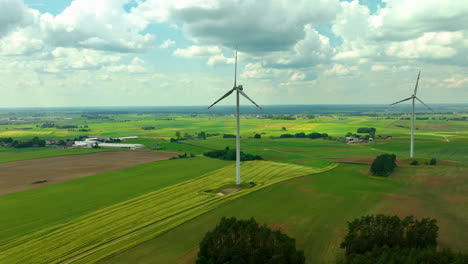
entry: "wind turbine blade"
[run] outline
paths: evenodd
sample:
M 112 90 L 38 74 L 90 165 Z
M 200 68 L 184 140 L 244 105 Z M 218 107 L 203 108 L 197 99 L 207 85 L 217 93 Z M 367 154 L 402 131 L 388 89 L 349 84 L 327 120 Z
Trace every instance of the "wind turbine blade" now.
M 393 105 L 409 100 L 413 98 L 412 97 L 408 97 L 410 98 L 407 98 L 403 100 L 390 104 Z
M 244 97 L 250 101 L 256 106 L 260 109 L 262 110 L 262 108 L 258 105 L 250 98 L 241 90 L 238 90 L 239 93 L 244 96 Z
M 414 95 L 416 95 L 418 86 L 419 79 L 420 77 L 420 72 L 422 71 L 419 71 L 416 84 L 415 86 Z
M 235 72 L 234 87 L 233 85 L 234 89 L 236 87 L 236 83 L 237 69 L 237 48 L 236 46 L 235 57 Z
M 415 97 L 418 101 L 428 108 L 430 111 L 435 112 L 421 100 L 417 97 Z
M 224 95 L 210 106 L 209 105 L 208 109 L 215 105 L 216 104 L 223 99 L 230 95 L 235 89 L 234 88 L 232 89 Z

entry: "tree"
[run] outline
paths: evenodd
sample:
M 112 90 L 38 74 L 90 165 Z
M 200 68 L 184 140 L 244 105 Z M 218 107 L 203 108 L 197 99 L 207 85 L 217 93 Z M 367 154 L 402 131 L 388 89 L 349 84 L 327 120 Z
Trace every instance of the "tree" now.
M 431 158 L 430 163 L 429 161 L 429 165 L 436 165 L 437 163 L 436 159 L 435 158 Z
M 198 138 L 201 139 L 206 140 L 206 134 L 203 130 L 202 132 L 198 133 Z
M 283 131 L 287 131 L 287 128 L 283 126 L 281 130 Z
M 213 158 L 217 158 L 225 160 L 236 160 L 236 151 L 235 149 L 231 149 L 227 147 L 223 150 L 218 150 L 210 151 L 203 153 L 203 155 L 209 157 Z M 263 160 L 262 156 L 257 155 L 247 154 L 241 151 L 240 154 L 240 161 L 259 160 Z
M 370 170 L 373 175 L 380 176 L 386 176 L 390 175 L 397 166 L 396 163 L 396 156 L 395 154 L 391 154 L 385 153 L 387 154 L 382 154 L 376 157 L 376 159 L 372 162 Z
M 295 240 L 291 238 L 279 231 L 274 231 L 265 226 L 261 226 L 252 218 L 249 220 L 238 220 L 234 217 L 230 218 L 223 217 L 220 222 L 213 231 L 208 232 L 200 243 L 200 249 L 198 255 L 197 264 L 211 264 L 226 263 L 235 264 L 239 263 L 252 264 L 266 263 L 285 264 L 301 264 L 305 263 L 304 253 L 295 247 Z
M 256 139 L 261 139 L 261 135 L 259 134 L 255 134 L 254 137 Z
M 297 138 L 306 138 L 306 134 L 303 132 L 299 132 L 301 133 L 296 133 L 294 136 Z
M 420 220 L 413 219 L 413 216 L 408 216 L 402 220 L 397 216 L 388 216 L 380 214 L 381 215 L 373 215 L 365 216 L 348 223 L 348 233 L 344 239 L 340 246 L 345 249 L 345 254 L 348 260 L 359 254 L 364 254 L 376 248 L 380 248 L 385 247 L 394 248 L 398 247 L 403 248 L 431 248 L 435 249 L 437 245 L 438 228 L 436 219 L 424 218 Z
M 175 134 L 176 138 L 179 139 L 180 139 L 181 135 L 181 132 L 180 131 L 176 131 Z

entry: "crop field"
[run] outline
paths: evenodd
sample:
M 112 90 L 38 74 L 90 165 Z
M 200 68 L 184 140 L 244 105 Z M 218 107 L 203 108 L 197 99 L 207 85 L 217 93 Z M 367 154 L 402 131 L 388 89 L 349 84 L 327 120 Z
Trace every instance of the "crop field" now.
M 1 196 L 0 197 L 0 227 L 0 242 L 13 239 L 20 236 L 73 219 L 92 212 L 127 200 L 160 189 L 194 178 L 230 164 L 226 161 L 198 158 L 161 161 L 143 164 L 117 171 L 102 173 L 65 182 Z M 190 170 L 180 170 L 182 166 L 190 167 Z
M 94 153 L 99 152 L 118 151 L 118 149 L 106 149 L 102 148 L 88 149 L 69 149 L 47 148 L 22 148 L 18 149 L 6 148 L 0 147 L 0 163 L 20 160 L 24 160 L 41 158 L 61 156 L 68 155 L 74 155 Z
M 401 216 L 412 215 L 419 217 L 436 217 L 441 228 L 439 241 L 442 246 L 467 252 L 468 206 L 466 193 L 468 186 L 468 168 L 455 166 L 425 167 L 421 168 L 407 167 L 398 168 L 393 178 L 370 177 L 367 173 L 368 166 L 343 164 L 332 170 L 279 183 L 267 188 L 243 197 L 194 219 L 166 233 L 110 258 L 101 263 L 176 263 L 185 264 L 194 263 L 199 243 L 206 232 L 213 229 L 222 216 L 234 216 L 244 219 L 253 217 L 258 221 L 288 234 L 296 239 L 298 248 L 304 250 L 308 263 L 333 263 L 337 256 L 341 256 L 342 252 L 339 248 L 339 244 L 345 235 L 348 221 L 366 214 L 378 213 L 397 214 Z
M 72 220 L 66 223 L 53 226 L 19 238 L 1 245 L 2 256 L 0 261 L 8 263 L 58 263 L 80 255 L 96 247 L 113 241 L 155 223 L 150 229 L 152 235 L 166 231 L 165 226 L 174 217 L 188 211 L 197 210 L 203 210 L 203 205 L 214 203 L 222 203 L 225 199 L 221 196 L 204 192 L 204 191 L 221 187 L 227 184 L 232 184 L 235 167 L 231 166 L 209 173 L 203 176 L 158 190 Z M 308 175 L 332 168 L 316 169 L 309 167 L 261 161 L 244 162 L 244 181 L 254 181 L 258 185 L 239 192 L 234 196 L 227 196 L 229 200 L 280 181 L 299 176 Z M 99 260 L 99 250 L 93 256 L 93 260 Z M 132 243 L 126 243 L 124 247 L 130 247 Z M 111 250 L 121 250 L 121 248 L 113 249 Z
M 300 116 L 295 120 L 269 119 L 251 115 L 241 118 L 241 147 L 243 152 L 263 157 L 264 161 L 242 162 L 242 184 L 240 188 L 233 186 L 235 178 L 234 162 L 204 157 L 203 152 L 235 147 L 235 138 L 223 138 L 223 134 L 235 134 L 234 116 L 167 114 L 103 114 L 95 115 L 67 113 L 64 119 L 49 121 L 37 120 L 0 123 L 0 138 L 11 137 L 15 140 L 27 140 L 37 136 L 42 139 L 73 139 L 80 136 L 139 137 L 124 143 L 140 143 L 146 146 L 143 151 L 118 151 L 114 149 L 82 149 L 35 147 L 24 148 L 0 147 L 0 216 L 0 263 L 194 263 L 199 243 L 205 233 L 213 228 L 222 216 L 253 217 L 259 222 L 284 232 L 296 239 L 298 248 L 304 250 L 308 263 L 332 263 L 343 254 L 339 245 L 346 231 L 347 221 L 370 213 L 382 213 L 436 218 L 440 227 L 439 245 L 468 253 L 468 195 L 468 122 L 449 119 L 463 115 L 420 115 L 416 122 L 415 141 L 415 159 L 423 162 L 436 157 L 437 166 L 424 165 L 410 166 L 409 149 L 410 121 L 398 117 L 327 115 L 310 119 Z M 399 168 L 388 178 L 369 176 L 369 165 L 376 156 L 385 153 L 397 154 Z M 375 127 L 377 136 L 392 136 L 367 143 L 348 144 L 341 139 L 349 132 L 356 133 L 359 127 Z M 283 134 L 302 133 L 327 133 L 332 138 L 278 138 Z M 196 157 L 159 160 L 161 153 L 188 153 Z M 49 182 L 28 190 L 15 188 L 21 185 L 31 187 L 33 181 L 45 179 Z M 71 129 L 43 126 L 47 122 L 75 128 Z M 199 132 L 206 132 L 206 139 L 198 139 Z M 178 135 L 184 140 L 170 141 Z M 261 139 L 255 139 L 254 134 L 261 134 Z
M 108 152 L 94 153 L 86 155 L 71 155 L 30 160 L 26 160 L 4 163 L 0 163 L 0 195 L 22 191 L 47 185 L 54 184 L 99 173 L 110 171 L 115 171 L 139 164 L 168 159 L 178 154 L 168 152 L 138 151 L 121 151 L 117 152 Z M 15 177 L 11 177 L 14 173 Z

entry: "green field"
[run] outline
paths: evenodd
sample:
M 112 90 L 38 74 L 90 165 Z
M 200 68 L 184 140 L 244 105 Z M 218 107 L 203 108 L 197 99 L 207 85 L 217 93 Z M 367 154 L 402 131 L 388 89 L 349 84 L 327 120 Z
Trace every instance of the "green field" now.
M 0 147 L 0 163 L 4 162 L 8 162 L 20 160 L 34 159 L 67 155 L 73 155 L 86 154 L 107 151 L 116 151 L 119 149 L 103 149 L 105 148 L 97 149 L 67 149 L 45 148 L 20 148 L 20 149 Z
M 263 156 L 266 161 L 244 162 L 242 168 L 243 190 L 222 197 L 206 190 L 221 190 L 235 181 L 234 162 L 200 157 L 153 162 L 113 172 L 104 173 L 17 193 L 0 196 L 0 263 L 59 263 L 67 260 L 72 263 L 194 263 L 199 242 L 205 233 L 214 227 L 222 216 L 253 217 L 259 222 L 281 230 L 296 239 L 298 248 L 304 250 L 308 263 L 333 263 L 342 253 L 338 246 L 345 233 L 347 221 L 369 213 L 384 213 L 437 218 L 440 228 L 440 245 L 468 253 L 468 206 L 466 202 L 468 190 L 468 122 L 433 119 L 416 121 L 415 155 L 420 160 L 438 158 L 438 166 L 400 166 L 389 179 L 368 176 L 369 165 L 333 163 L 334 158 L 371 158 L 383 153 L 394 153 L 402 160 L 409 161 L 409 120 L 342 115 L 321 117 L 313 119 L 278 120 L 242 117 L 242 151 Z M 16 141 L 37 136 L 42 138 L 69 139 L 82 135 L 119 137 L 136 135 L 141 138 L 126 142 L 144 144 L 147 149 L 191 153 L 201 156 L 204 151 L 236 147 L 234 138 L 223 139 L 222 134 L 234 134 L 235 124 L 233 117 L 223 116 L 159 115 L 151 114 L 121 114 L 90 120 L 77 115 L 71 115 L 74 119 L 55 121 L 59 124 L 87 125 L 92 131 L 88 133 L 52 128 L 39 128 L 43 121 L 34 120 L 29 123 L 0 125 L 0 137 L 14 137 Z M 64 155 L 83 154 L 112 149 L 71 149 L 31 148 L 19 149 L 0 147 L 0 162 L 6 162 Z M 348 132 L 356 133 L 358 127 L 375 127 L 378 135 L 394 137 L 365 144 L 347 144 L 340 139 Z M 334 139 L 278 138 L 283 133 L 313 132 L 328 133 Z M 177 143 L 170 142 L 177 131 L 194 137 L 201 131 L 215 135 L 203 140 L 182 140 Z M 262 139 L 252 139 L 255 133 L 262 134 Z M 143 130 L 143 126 L 154 126 L 155 130 Z M 253 181 L 258 185 L 249 188 L 248 181 Z
M 419 217 L 435 217 L 441 226 L 440 243 L 445 247 L 450 247 L 457 250 L 468 251 L 466 236 L 468 228 L 467 213 L 468 207 L 466 203 L 446 200 L 444 196 L 465 197 L 468 186 L 466 179 L 463 184 L 448 184 L 442 188 L 438 186 L 429 186 L 411 180 L 415 168 L 399 168 L 394 177 L 387 179 L 372 177 L 365 174 L 368 166 L 360 165 L 340 165 L 338 168 L 314 175 L 300 178 L 294 181 L 280 183 L 268 188 L 241 198 L 201 216 L 149 241 L 143 243 L 125 252 L 107 259 L 104 263 L 193 263 L 199 243 L 207 231 L 212 230 L 222 216 L 235 216 L 239 218 L 248 218 L 253 217 L 258 221 L 280 229 L 296 239 L 298 248 L 304 250 L 308 263 L 333 263 L 337 256 L 341 256 L 339 245 L 345 235 L 347 221 L 371 213 L 387 213 L 403 215 L 413 214 Z M 432 170 L 428 177 L 459 178 L 450 174 L 455 171 L 467 175 L 468 168 L 446 167 L 431 168 L 427 166 L 421 170 Z M 415 197 L 409 201 L 416 204 L 401 206 L 402 200 L 398 200 L 401 195 Z M 426 199 L 432 197 L 431 201 Z
M 32 232 L 41 228 L 52 226 L 108 206 L 163 188 L 194 178 L 206 173 L 228 165 L 225 161 L 202 158 L 193 158 L 185 160 L 172 160 L 156 162 L 135 166 L 124 170 L 99 174 L 70 181 L 64 183 L 46 186 L 8 195 L 0 196 L 0 227 L 0 242 Z M 176 169 L 182 166 L 189 166 L 191 171 Z
M 178 216 L 188 211 L 195 211 L 205 212 L 214 204 L 220 204 L 262 188 L 277 182 L 300 176 L 313 174 L 327 169 L 316 169 L 309 167 L 262 161 L 243 162 L 245 181 L 255 181 L 256 186 L 240 191 L 225 198 L 219 195 L 203 192 L 233 183 L 233 176 L 235 172 L 235 166 L 231 166 L 158 190 L 146 194 L 74 219 L 65 223 L 52 226 L 0 245 L 0 249 L 3 253 L 0 261 L 7 263 L 59 263 L 101 245 L 112 241 L 154 223 L 150 230 L 145 229 L 143 233 L 151 231 L 151 236 L 167 231 L 167 222 L 178 220 Z M 133 244 L 128 242 L 113 251 L 119 251 L 129 247 Z M 93 261 L 103 257 L 99 251 L 92 256 Z M 182 220 L 190 220 L 190 216 Z M 206 209 L 204 205 L 209 205 Z

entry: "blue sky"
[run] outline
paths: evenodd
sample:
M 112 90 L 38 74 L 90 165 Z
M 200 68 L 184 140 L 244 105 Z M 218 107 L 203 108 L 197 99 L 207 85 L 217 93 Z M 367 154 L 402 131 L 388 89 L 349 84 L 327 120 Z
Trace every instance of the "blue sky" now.
M 339 1 L 329 0 L 290 1 L 284 0 L 259 1 L 247 0 L 147 0 L 143 1 L 119 0 L 60 0 L 0 0 L 0 62 L 4 67 L 0 69 L 0 89 L 5 98 L 2 107 L 105 106 L 151 105 L 209 105 L 233 86 L 234 47 L 239 47 L 239 66 L 238 79 L 249 96 L 262 105 L 275 104 L 340 104 L 391 103 L 412 93 L 418 71 L 422 69 L 419 94 L 426 103 L 465 103 L 468 96 L 468 2 L 461 0 L 442 1 L 430 0 Z M 229 98 L 222 104 L 234 104 L 234 98 Z

